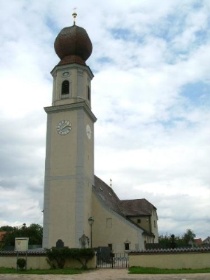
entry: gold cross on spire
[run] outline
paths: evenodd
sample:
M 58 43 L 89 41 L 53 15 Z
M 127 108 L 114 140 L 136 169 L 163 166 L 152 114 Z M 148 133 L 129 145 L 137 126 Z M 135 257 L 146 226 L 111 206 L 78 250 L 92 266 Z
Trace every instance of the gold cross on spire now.
M 74 8 L 74 11 L 72 15 L 74 20 L 73 23 L 75 26 L 76 22 L 76 16 L 77 18 L 76 8 Z

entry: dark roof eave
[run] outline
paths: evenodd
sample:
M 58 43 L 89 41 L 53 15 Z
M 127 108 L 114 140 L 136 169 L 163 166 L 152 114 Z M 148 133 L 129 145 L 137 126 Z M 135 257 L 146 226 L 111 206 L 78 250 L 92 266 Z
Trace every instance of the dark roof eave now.
M 126 217 L 131 218 L 145 217 L 150 217 L 153 215 L 149 214 L 139 214 L 133 215 L 125 214 Z
M 144 230 L 145 231 L 141 234 L 154 237 L 156 236 L 154 234 Z

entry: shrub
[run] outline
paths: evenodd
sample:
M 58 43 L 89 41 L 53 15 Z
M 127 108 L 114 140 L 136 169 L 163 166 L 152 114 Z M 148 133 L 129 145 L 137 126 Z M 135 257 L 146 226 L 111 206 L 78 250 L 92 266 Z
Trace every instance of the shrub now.
M 20 270 L 23 270 L 26 266 L 26 260 L 22 258 L 18 258 L 20 259 L 17 259 L 17 265 Z
M 67 247 L 63 247 L 65 248 L 56 248 L 48 249 L 46 250 L 47 258 L 48 262 L 52 268 L 62 268 L 64 267 L 67 260 L 70 259 L 74 259 L 80 262 L 82 266 L 81 268 L 83 269 L 87 269 L 87 262 L 94 257 L 95 254 L 93 249 L 87 248 L 82 249 L 74 248 L 76 249 L 71 249 Z

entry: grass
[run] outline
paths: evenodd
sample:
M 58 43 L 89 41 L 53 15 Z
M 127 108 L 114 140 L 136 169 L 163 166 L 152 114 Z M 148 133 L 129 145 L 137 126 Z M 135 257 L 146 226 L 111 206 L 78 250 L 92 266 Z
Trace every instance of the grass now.
M 129 273 L 132 274 L 187 274 L 192 273 L 190 274 L 199 273 L 210 273 L 210 268 L 202 269 L 163 269 L 148 267 L 149 268 L 141 267 L 130 267 L 129 269 Z
M 80 274 L 88 270 L 76 269 L 47 269 L 43 270 L 39 269 L 19 270 L 17 271 L 16 269 L 12 268 L 5 268 L 1 267 L 0 270 L 0 274 L 29 274 L 44 275 L 48 275 L 52 274 L 56 275 L 56 274 L 60 275 L 64 274 L 68 275 L 75 274 Z M 139 267 L 130 267 L 129 270 L 129 274 L 187 274 L 192 273 L 190 274 L 199 273 L 210 273 L 210 268 L 202 269 L 163 269 L 148 267 L 149 268 Z
M 12 268 L 2 268 L 4 267 L 0 268 L 0 274 L 35 274 L 39 275 L 56 274 L 75 274 L 79 274 L 83 272 L 85 271 L 81 269 L 42 269 L 44 270 L 38 269 L 20 270 L 17 271 L 16 269 Z

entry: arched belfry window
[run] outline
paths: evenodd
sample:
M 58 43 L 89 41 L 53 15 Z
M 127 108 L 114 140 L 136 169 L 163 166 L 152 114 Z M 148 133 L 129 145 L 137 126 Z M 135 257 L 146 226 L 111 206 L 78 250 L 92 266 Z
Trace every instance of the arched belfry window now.
M 69 82 L 70 81 L 66 80 L 62 82 L 62 86 L 61 93 L 62 95 L 69 94 Z

